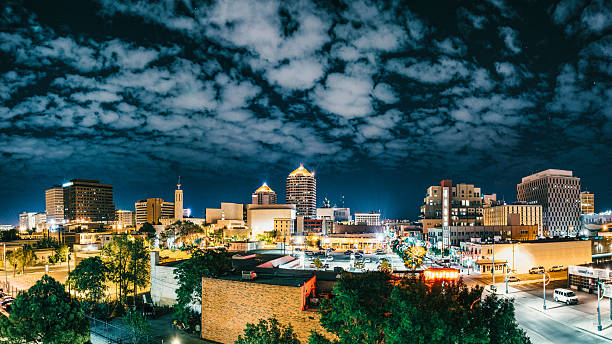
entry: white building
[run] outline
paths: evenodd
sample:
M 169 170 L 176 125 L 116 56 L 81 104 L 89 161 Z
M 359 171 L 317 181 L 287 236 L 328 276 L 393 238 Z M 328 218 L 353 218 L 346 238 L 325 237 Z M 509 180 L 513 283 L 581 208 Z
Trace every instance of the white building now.
M 275 205 L 247 205 L 247 227 L 249 227 L 251 231 L 251 237 L 256 238 L 258 234 L 262 234 L 265 232 L 269 232 L 274 231 L 275 219 L 289 219 L 294 222 L 296 218 L 296 206 L 292 204 L 277 204 Z
M 328 208 L 316 208 L 316 215 L 317 219 L 322 219 L 331 220 L 335 222 L 350 222 L 352 219 L 350 212 L 350 208 L 327 207 Z
M 25 212 L 19 215 L 19 228 L 20 232 L 25 232 L 29 230 L 35 230 L 40 227 L 46 223 L 46 213 L 29 212 Z
M 355 224 L 365 224 L 371 226 L 380 226 L 380 214 L 376 213 L 360 213 L 356 212 L 355 215 Z

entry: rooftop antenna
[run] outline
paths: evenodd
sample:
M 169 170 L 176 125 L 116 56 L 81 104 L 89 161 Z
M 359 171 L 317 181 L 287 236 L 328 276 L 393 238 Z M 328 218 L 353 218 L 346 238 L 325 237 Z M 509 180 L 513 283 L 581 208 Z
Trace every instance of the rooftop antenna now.
M 181 189 L 180 176 L 178 176 L 178 180 L 177 187 L 179 190 Z

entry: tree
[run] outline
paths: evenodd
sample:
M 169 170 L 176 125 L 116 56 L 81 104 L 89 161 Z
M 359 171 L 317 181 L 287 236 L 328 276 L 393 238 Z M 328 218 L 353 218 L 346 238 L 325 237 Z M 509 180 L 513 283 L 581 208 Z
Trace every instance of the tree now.
M 314 259 L 313 262 L 315 269 L 320 270 L 323 268 L 323 264 L 321 260 L 318 257 Z
M 13 268 L 13 276 L 15 276 L 16 271 L 19 267 L 22 271 L 22 275 L 25 271 L 25 268 L 29 266 L 33 266 L 37 259 L 34 249 L 29 245 L 24 245 L 23 247 L 16 249 L 12 251 L 8 252 L 6 256 L 9 263 Z
M 426 250 L 420 246 L 409 246 L 402 252 L 401 257 L 403 259 L 404 263 L 407 268 L 416 269 L 422 266 L 426 254 Z
M 379 267 L 378 265 L 378 270 L 381 272 L 388 273 L 392 273 L 393 271 L 391 266 L 388 260 L 382 260 L 380 263 Z
M 89 340 L 89 325 L 78 301 L 72 300 L 62 284 L 47 275 L 45 275 L 28 290 L 19 294 L 13 303 L 9 318 L 1 317 L 0 334 L 4 337 L 15 342 L 30 342 L 55 344 L 84 343 Z
M 191 257 L 177 266 L 175 270 L 175 275 L 178 281 L 179 287 L 176 292 L 177 294 L 177 303 L 175 306 L 175 315 L 179 320 L 186 321 L 192 313 L 190 304 L 195 303 L 201 303 L 202 285 L 202 277 L 218 277 L 226 273 L 232 269 L 231 253 L 229 253 L 224 249 L 213 249 L 203 250 L 195 248 L 191 253 Z
M 74 290 L 83 294 L 85 299 L 92 303 L 103 298 L 106 289 L 107 273 L 106 267 L 100 257 L 92 257 L 82 260 L 68 276 L 67 283 Z
M 132 331 L 132 343 L 145 343 L 147 342 L 145 338 L 143 338 L 151 333 L 151 327 L 145 316 L 140 312 L 133 309 L 128 309 L 125 314 L 122 318 L 123 323 Z
M 470 289 L 461 281 L 426 283 L 423 279 L 415 278 L 404 279 L 390 283 L 389 275 L 376 272 L 361 274 L 344 273 L 334 289 L 335 297 L 329 300 L 323 300 L 321 311 L 321 323 L 326 330 L 336 335 L 340 344 L 357 343 L 396 344 L 429 343 L 433 344 L 462 343 L 470 344 L 483 343 L 520 344 L 530 343 L 529 339 L 518 326 L 514 318 L 513 301 L 490 296 L 479 303 L 482 288 L 478 287 Z M 312 335 L 311 344 L 332 343 L 321 336 L 316 338 Z
M 102 258 L 107 268 L 108 275 L 108 279 L 117 285 L 118 299 L 121 304 L 125 304 L 125 300 L 130 282 L 134 287 L 135 293 L 137 287 L 145 286 L 148 280 L 149 260 L 148 250 L 146 244 L 142 238 L 135 238 L 129 235 L 114 235 L 112 241 L 106 244 L 102 250 Z
M 192 244 L 194 240 L 199 237 L 204 235 L 204 231 L 202 227 L 190 221 L 177 221 L 167 227 L 163 234 L 163 238 L 174 237 L 177 242 L 182 242 L 186 245 Z
M 330 299 L 322 299 L 320 324 L 328 331 L 338 336 L 340 343 L 346 344 L 353 343 L 383 343 L 384 338 L 384 327 L 387 310 L 387 301 L 392 289 L 388 275 L 376 272 L 369 272 L 354 274 L 343 272 L 341 278 L 334 287 L 334 297 Z
M 273 317 L 267 320 L 263 319 L 259 321 L 259 323 L 255 325 L 250 323 L 247 323 L 244 334 L 239 336 L 235 343 L 236 344 L 300 344 L 300 343 L 293 329 L 290 325 L 281 325 L 276 318 Z
M 5 242 L 17 240 L 20 238 L 18 234 L 17 228 L 12 228 L 11 230 L 5 231 L 0 232 L 0 241 Z
M 6 253 L 6 259 L 13 269 L 13 277 L 15 277 L 15 274 L 20 262 L 19 258 L 20 250 L 16 249 L 17 250 L 13 250 Z

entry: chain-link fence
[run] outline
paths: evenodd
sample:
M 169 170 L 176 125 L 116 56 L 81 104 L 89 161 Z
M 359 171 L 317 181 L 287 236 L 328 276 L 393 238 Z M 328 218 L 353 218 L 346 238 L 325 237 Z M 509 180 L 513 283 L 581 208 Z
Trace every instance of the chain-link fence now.
M 88 316 L 90 326 L 90 331 L 92 336 L 95 336 L 108 343 L 119 344 L 137 344 L 152 343 L 152 338 L 146 335 L 141 335 L 130 329 Z

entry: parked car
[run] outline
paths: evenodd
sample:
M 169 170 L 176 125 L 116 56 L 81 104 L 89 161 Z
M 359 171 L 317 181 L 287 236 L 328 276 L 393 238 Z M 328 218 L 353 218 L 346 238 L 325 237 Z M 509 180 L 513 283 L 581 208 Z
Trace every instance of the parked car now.
M 538 266 L 540 267 L 533 267 L 529 270 L 529 274 L 541 274 L 545 272 L 545 270 L 543 266 Z
M 358 250 L 357 253 L 362 254 L 364 254 L 364 251 L 362 250 Z
M 353 251 L 351 250 L 346 250 L 345 252 L 344 250 L 344 255 L 349 255 L 353 254 Z
M 294 248 L 294 251 L 299 252 L 303 251 L 302 250 L 302 249 L 298 247 L 299 248 Z
M 12 303 L 14 299 L 12 298 L 5 298 L 1 301 L 0 302 L 0 307 L 5 307 L 7 305 Z
M 363 254 L 357 253 L 355 253 L 354 256 L 355 259 L 361 259 L 363 258 Z
M 328 248 L 325 250 L 329 253 L 330 252 L 332 252 L 336 250 L 333 248 Z
M 367 257 L 365 258 L 364 259 L 364 263 L 371 263 L 372 259 L 371 261 L 371 258 Z
M 384 250 L 378 249 L 374 252 L 376 255 L 384 255 L 386 252 Z
M 566 305 L 572 304 L 576 304 L 578 303 L 578 299 L 576 295 L 572 290 L 560 288 L 558 288 L 554 290 L 554 300 L 558 302 L 562 302 L 568 304 Z
M 514 276 L 508 276 L 507 281 L 510 282 L 518 282 L 521 280 L 518 277 Z
M 333 261 L 334 259 L 334 257 L 330 255 L 331 256 L 327 256 L 325 259 L 325 261 Z
M 557 265 L 552 267 L 548 270 L 551 272 L 560 271 L 566 270 L 566 268 L 562 265 Z

